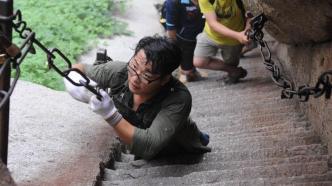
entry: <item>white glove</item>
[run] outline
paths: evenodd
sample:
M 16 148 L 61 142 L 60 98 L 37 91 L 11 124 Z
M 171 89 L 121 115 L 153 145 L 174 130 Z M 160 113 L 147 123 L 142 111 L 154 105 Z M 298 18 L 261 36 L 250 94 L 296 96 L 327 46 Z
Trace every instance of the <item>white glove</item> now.
M 95 95 L 91 97 L 89 104 L 92 111 L 102 116 L 110 125 L 114 127 L 122 118 L 122 115 L 118 112 L 116 107 L 115 106 L 113 101 L 110 97 L 104 90 L 100 90 L 100 93 L 102 97 L 101 101 L 97 99 L 97 98 Z
M 88 103 L 90 99 L 94 94 L 87 89 L 83 86 L 76 86 L 74 85 L 69 81 L 65 78 L 64 79 L 64 84 L 67 92 L 75 99 L 82 102 L 87 103 Z M 79 73 L 75 71 L 71 71 L 68 75 L 69 78 L 71 79 L 75 82 L 80 84 L 79 80 L 80 81 L 81 80 L 85 81 L 85 80 Z M 90 79 L 89 85 L 93 87 L 97 87 L 97 83 Z

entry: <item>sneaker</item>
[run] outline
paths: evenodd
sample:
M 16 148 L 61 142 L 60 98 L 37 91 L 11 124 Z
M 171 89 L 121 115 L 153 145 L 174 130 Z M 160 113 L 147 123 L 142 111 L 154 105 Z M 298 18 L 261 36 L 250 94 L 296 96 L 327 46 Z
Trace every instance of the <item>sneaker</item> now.
M 179 81 L 183 82 L 181 83 L 191 82 L 198 81 L 204 79 L 204 78 L 201 74 L 200 72 L 195 69 L 195 70 L 186 73 L 180 70 L 179 77 L 178 76 Z
M 187 80 L 187 76 L 184 74 L 182 74 L 180 73 L 178 78 L 180 82 L 184 83 L 189 82 Z
M 209 143 L 209 138 L 210 138 L 208 134 L 203 132 L 200 132 L 200 140 L 203 146 L 207 146 Z
M 202 75 L 196 70 L 196 69 L 192 71 L 187 74 L 186 73 L 187 81 L 188 82 L 198 81 L 203 79 Z
M 225 79 L 225 84 L 234 84 L 239 82 L 239 80 L 247 76 L 247 70 L 243 69 L 242 67 L 238 67 L 234 72 L 230 73 L 229 74 Z

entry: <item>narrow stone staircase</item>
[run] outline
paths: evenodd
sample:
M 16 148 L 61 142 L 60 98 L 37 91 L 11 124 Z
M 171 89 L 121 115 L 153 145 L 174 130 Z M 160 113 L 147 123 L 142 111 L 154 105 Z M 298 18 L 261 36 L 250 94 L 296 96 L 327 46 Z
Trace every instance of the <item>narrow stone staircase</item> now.
M 241 59 L 241 65 L 248 70 L 248 76 L 238 84 L 225 86 L 219 80 L 224 74 L 214 71 L 209 71 L 209 77 L 203 81 L 188 84 L 193 98 L 192 118 L 196 121 L 200 129 L 210 135 L 210 145 L 212 152 L 200 156 L 194 155 L 181 155 L 149 161 L 141 160 L 134 160 L 132 155 L 119 152 L 120 147 L 114 152 L 109 163 L 101 162 L 101 171 L 95 184 L 104 186 L 111 185 L 216 185 L 226 186 L 241 185 L 259 186 L 263 185 L 332 186 L 332 173 L 328 166 L 327 148 L 321 142 L 319 136 L 315 135 L 312 126 L 307 121 L 306 117 L 300 113 L 295 100 L 281 100 L 280 95 L 280 89 L 270 80 L 270 76 L 257 53 L 253 52 L 251 56 Z

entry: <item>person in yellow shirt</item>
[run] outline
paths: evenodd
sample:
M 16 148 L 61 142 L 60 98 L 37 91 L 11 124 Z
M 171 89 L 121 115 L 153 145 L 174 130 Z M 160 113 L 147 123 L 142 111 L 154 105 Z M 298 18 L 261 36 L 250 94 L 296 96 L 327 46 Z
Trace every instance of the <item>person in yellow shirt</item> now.
M 213 1 L 209 0 L 198 0 L 201 11 L 206 19 L 205 24 L 204 31 L 197 36 L 197 44 L 194 53 L 194 65 L 198 68 L 226 71 L 228 74 L 225 80 L 226 84 L 236 83 L 247 75 L 247 71 L 241 67 L 238 67 L 241 54 L 242 47 L 249 42 L 248 36 L 245 34 L 246 30 L 250 28 L 249 19 L 246 19 L 244 7 L 241 0 L 217 0 Z M 220 49 L 223 60 L 216 58 L 217 52 Z

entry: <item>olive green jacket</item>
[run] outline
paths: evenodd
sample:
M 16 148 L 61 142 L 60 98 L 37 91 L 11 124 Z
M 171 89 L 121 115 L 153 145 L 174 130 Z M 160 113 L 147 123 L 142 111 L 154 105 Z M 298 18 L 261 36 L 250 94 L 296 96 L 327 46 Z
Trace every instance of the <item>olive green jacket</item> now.
M 135 126 L 133 141 L 130 147 L 131 152 L 139 158 L 150 159 L 159 154 L 170 154 L 182 152 L 199 153 L 211 152 L 210 148 L 202 145 L 200 139 L 200 132 L 195 123 L 189 117 L 191 109 L 192 103 L 191 95 L 187 88 L 180 82 L 176 79 L 172 77 L 170 81 L 164 86 L 158 94 L 151 99 L 140 105 L 136 111 L 132 111 L 133 99 L 133 95 L 129 89 L 127 79 L 128 79 L 126 63 L 118 62 L 110 62 L 102 64 L 85 65 L 85 69 L 87 76 L 97 82 L 102 89 L 111 88 L 110 94 L 118 110 L 128 122 Z

